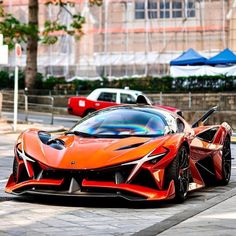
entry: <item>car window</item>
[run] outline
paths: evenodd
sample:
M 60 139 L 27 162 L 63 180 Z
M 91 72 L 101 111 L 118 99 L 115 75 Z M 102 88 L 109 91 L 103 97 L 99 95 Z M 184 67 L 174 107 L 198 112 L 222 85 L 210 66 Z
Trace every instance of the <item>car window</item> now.
M 104 92 L 102 92 L 99 96 L 97 100 L 100 101 L 115 102 L 116 102 L 116 93 Z
M 164 116 L 160 113 L 152 113 L 137 109 L 129 109 L 125 108 L 102 110 L 94 114 L 94 115 L 83 120 L 72 129 L 72 131 L 76 131 L 91 135 L 98 135 L 102 137 L 107 135 L 114 136 L 132 136 L 132 135 L 149 137 L 154 136 L 161 136 L 166 134 L 168 129 L 168 125 L 166 121 Z
M 120 95 L 120 102 L 126 104 L 135 104 L 136 102 L 136 97 L 135 99 L 132 95 L 128 94 L 122 93 Z

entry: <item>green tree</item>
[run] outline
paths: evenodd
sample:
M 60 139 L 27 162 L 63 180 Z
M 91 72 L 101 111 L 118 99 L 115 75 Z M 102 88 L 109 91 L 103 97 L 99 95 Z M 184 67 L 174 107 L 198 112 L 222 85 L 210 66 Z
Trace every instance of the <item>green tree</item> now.
M 57 42 L 58 38 L 54 35 L 52 33 L 56 31 L 63 31 L 67 34 L 74 36 L 78 39 L 83 35 L 82 27 L 85 22 L 84 17 L 80 15 L 80 13 L 73 14 L 68 10 L 67 6 L 75 7 L 75 1 L 59 0 L 49 0 L 44 4 L 48 5 L 52 4 L 58 6 L 58 13 L 56 19 L 51 20 L 47 20 L 44 24 L 44 28 L 43 32 L 39 32 L 38 22 L 38 18 L 39 0 L 29 0 L 28 9 L 28 24 L 21 23 L 19 20 L 12 15 L 5 12 L 2 3 L 4 2 L 0 0 L 0 33 L 2 33 L 4 37 L 4 43 L 8 45 L 10 50 L 14 48 L 15 43 L 19 43 L 24 42 L 27 44 L 27 58 L 25 72 L 25 86 L 30 89 L 35 87 L 36 76 L 37 72 L 37 56 L 38 42 L 41 41 L 45 44 L 53 44 Z M 71 21 L 70 25 L 66 25 L 60 21 L 60 15 L 63 8 L 71 17 Z M 89 4 L 99 6 L 102 4 L 102 0 L 89 0 Z M 42 37 L 39 36 L 42 34 Z

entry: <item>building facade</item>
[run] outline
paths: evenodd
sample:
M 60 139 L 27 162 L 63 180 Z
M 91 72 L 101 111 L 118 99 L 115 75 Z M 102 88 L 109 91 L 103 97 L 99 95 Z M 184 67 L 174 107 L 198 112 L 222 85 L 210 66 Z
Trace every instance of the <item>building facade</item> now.
M 79 42 L 73 38 L 60 32 L 59 34 L 59 40 L 55 45 L 49 46 L 39 44 L 39 68 L 41 72 L 48 74 L 63 75 L 69 78 L 76 76 L 87 78 L 95 78 L 100 76 L 111 77 L 142 76 L 146 75 L 157 76 L 165 75 L 169 73 L 169 61 L 175 58 L 189 48 L 193 48 L 205 56 L 212 56 L 224 48 L 228 47 L 236 52 L 236 0 L 103 0 L 103 4 L 101 7 L 93 6 L 89 6 L 88 0 L 75 0 L 76 10 L 86 17 L 86 23 L 83 30 L 84 35 Z M 4 2 L 6 9 L 22 21 L 27 23 L 27 0 L 19 0 L 13 1 L 9 0 Z M 39 21 L 41 30 L 45 20 L 55 18 L 58 12 L 58 8 L 53 6 L 45 7 L 44 1 L 40 1 Z M 61 16 L 61 21 L 70 23 L 70 16 L 64 12 Z M 68 5 L 71 11 L 75 10 Z

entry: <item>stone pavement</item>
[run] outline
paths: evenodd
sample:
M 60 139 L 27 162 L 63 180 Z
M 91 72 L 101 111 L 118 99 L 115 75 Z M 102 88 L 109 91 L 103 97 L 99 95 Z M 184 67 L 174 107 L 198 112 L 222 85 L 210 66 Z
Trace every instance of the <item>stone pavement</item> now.
M 172 236 L 173 234 L 180 235 L 193 236 L 202 235 L 206 236 L 211 235 L 236 235 L 236 226 L 235 222 L 236 218 L 236 186 L 230 190 L 224 192 L 210 199 L 192 207 L 174 215 L 168 218 L 134 234 L 135 236 L 150 235 L 155 235 Z
M 181 235 L 196 236 L 201 235 L 201 236 L 205 235 L 210 236 L 232 235 L 236 235 L 236 196 L 234 196 L 194 216 L 167 230 L 160 234 L 160 235 L 164 236 Z M 236 195 L 236 190 L 235 193 Z

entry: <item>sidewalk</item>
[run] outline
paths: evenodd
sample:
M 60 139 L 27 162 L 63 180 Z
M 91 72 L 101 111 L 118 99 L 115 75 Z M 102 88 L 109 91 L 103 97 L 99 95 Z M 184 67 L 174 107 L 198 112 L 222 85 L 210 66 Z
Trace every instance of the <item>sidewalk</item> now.
M 207 236 L 236 235 L 236 195 L 231 197 L 196 215 L 165 231 L 158 235 L 166 236 L 181 235 L 196 236 L 200 235 L 203 236 Z M 236 194 L 236 191 L 233 193 Z
M 133 234 L 133 236 L 154 236 L 158 235 L 165 236 L 171 236 L 176 235 L 189 236 L 215 236 L 236 235 L 236 186 L 229 191 L 223 192 L 214 197 L 202 202 L 199 204 L 192 205 L 191 207 L 174 215 L 138 232 Z
M 58 126 L 46 124 L 38 123 L 31 123 L 25 124 L 27 123 L 21 123 L 17 124 L 17 129 L 15 132 L 13 129 L 13 124 L 6 121 L 7 120 L 1 119 L 0 120 L 0 134 L 18 134 L 25 130 L 29 129 L 30 128 L 42 129 L 42 130 L 50 132 L 61 132 L 65 131 L 65 127 L 63 126 Z

